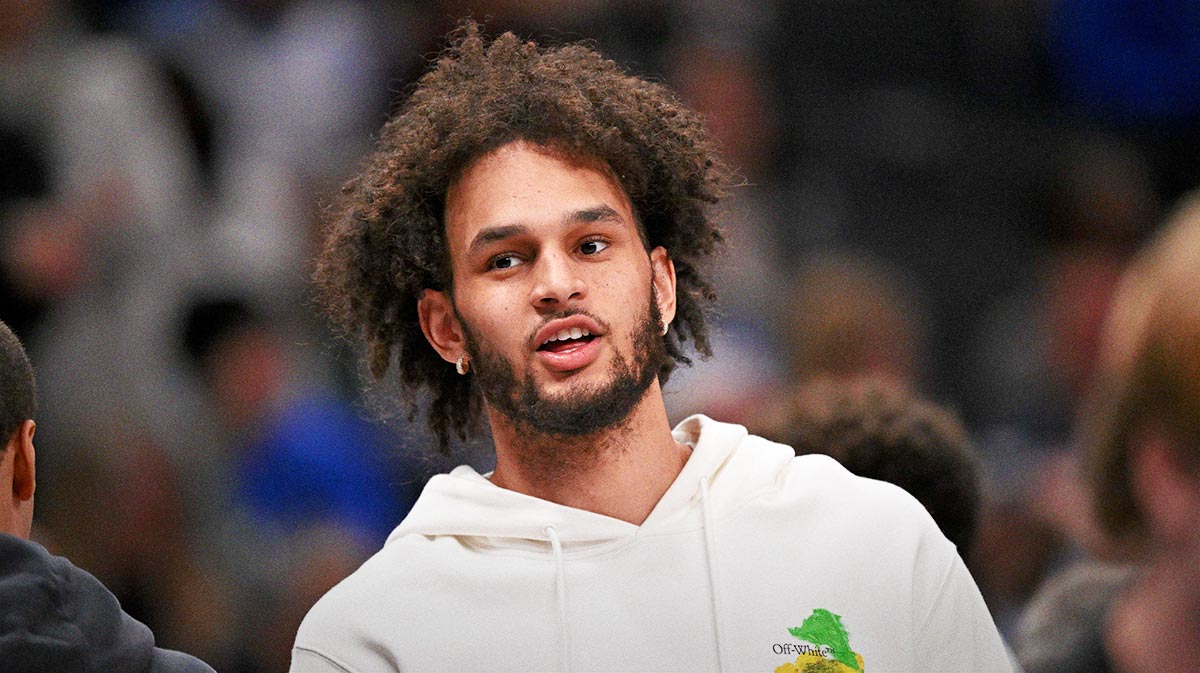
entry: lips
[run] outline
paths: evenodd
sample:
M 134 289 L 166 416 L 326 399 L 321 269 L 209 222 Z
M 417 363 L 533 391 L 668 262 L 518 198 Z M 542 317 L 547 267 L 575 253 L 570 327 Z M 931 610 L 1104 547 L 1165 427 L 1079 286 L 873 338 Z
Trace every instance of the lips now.
M 541 362 L 549 369 L 562 372 L 572 371 L 586 366 L 597 358 L 600 348 L 600 340 L 604 334 L 603 328 L 593 319 L 585 315 L 576 315 L 550 321 L 538 331 L 534 339 L 536 353 Z

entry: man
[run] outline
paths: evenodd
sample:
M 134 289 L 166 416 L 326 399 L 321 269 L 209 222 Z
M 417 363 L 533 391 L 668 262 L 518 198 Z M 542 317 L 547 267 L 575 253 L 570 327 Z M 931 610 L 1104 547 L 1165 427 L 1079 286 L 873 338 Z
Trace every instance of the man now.
M 35 393 L 33 371 L 18 338 L 0 321 L 0 432 L 5 442 L 0 458 L 0 483 L 7 493 L 0 500 L 0 604 L 4 618 L 0 619 L 0 667 L 7 673 L 79 671 L 115 671 L 145 673 L 214 673 L 206 664 L 188 655 L 155 647 L 151 630 L 122 611 L 115 597 L 94 577 L 70 564 L 66 559 L 50 555 L 41 546 L 28 541 L 31 530 L 35 484 L 34 420 Z
M 430 425 L 444 445 L 450 433 L 466 436 L 476 409 L 485 412 L 496 451 L 496 470 L 484 476 L 465 466 L 434 478 L 381 551 L 319 601 L 298 629 L 292 671 L 497 670 L 836 670 L 1009 671 L 1010 667 L 991 618 L 957 553 L 918 503 L 894 486 L 853 477 L 827 457 L 796 458 L 792 450 L 698 415 L 670 430 L 660 388 L 690 337 L 702 354 L 708 350 L 703 309 L 713 296 L 699 268 L 722 238 L 707 214 L 726 178 L 698 119 L 663 87 L 632 77 L 582 45 L 545 50 L 506 33 L 489 44 L 469 21 L 384 132 L 373 162 L 346 190 L 347 203 L 331 228 L 316 275 L 330 313 L 346 332 L 366 338 L 372 373 L 381 378 L 394 361 L 414 404 L 427 387 Z

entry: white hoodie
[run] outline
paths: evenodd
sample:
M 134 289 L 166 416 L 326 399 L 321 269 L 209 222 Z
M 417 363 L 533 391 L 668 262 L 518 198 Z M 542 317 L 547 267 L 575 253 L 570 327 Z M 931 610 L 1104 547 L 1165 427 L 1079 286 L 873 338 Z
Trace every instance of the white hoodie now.
M 409 515 L 377 554 L 320 600 L 301 624 L 293 651 L 293 672 L 476 671 L 801 671 L 815 663 L 820 671 L 959 673 L 1012 670 L 1000 637 L 975 585 L 955 549 L 916 500 L 894 485 L 855 477 L 827 456 L 796 457 L 790 448 L 748 435 L 744 428 L 695 415 L 675 428 L 675 439 L 694 447 L 690 460 L 641 526 L 499 488 L 467 466 L 432 479 Z

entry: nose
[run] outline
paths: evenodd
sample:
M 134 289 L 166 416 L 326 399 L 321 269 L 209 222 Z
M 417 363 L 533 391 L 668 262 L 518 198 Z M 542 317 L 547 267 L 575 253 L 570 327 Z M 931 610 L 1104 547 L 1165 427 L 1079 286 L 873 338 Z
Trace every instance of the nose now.
M 567 255 L 549 251 L 539 256 L 535 263 L 534 281 L 531 292 L 531 302 L 536 309 L 559 308 L 568 303 L 584 298 L 586 294 L 586 285 L 577 266 Z

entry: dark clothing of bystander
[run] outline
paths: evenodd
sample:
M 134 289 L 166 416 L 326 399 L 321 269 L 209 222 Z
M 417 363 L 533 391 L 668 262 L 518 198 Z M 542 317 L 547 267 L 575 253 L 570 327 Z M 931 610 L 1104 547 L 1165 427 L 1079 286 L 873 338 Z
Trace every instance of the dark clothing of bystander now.
M 129 673 L 214 673 L 211 667 L 190 655 L 157 647 L 151 630 L 124 612 L 115 597 L 99 580 L 60 557 L 52 555 L 39 545 L 10 535 L 0 534 L 0 665 L 6 673 L 122 671 Z

